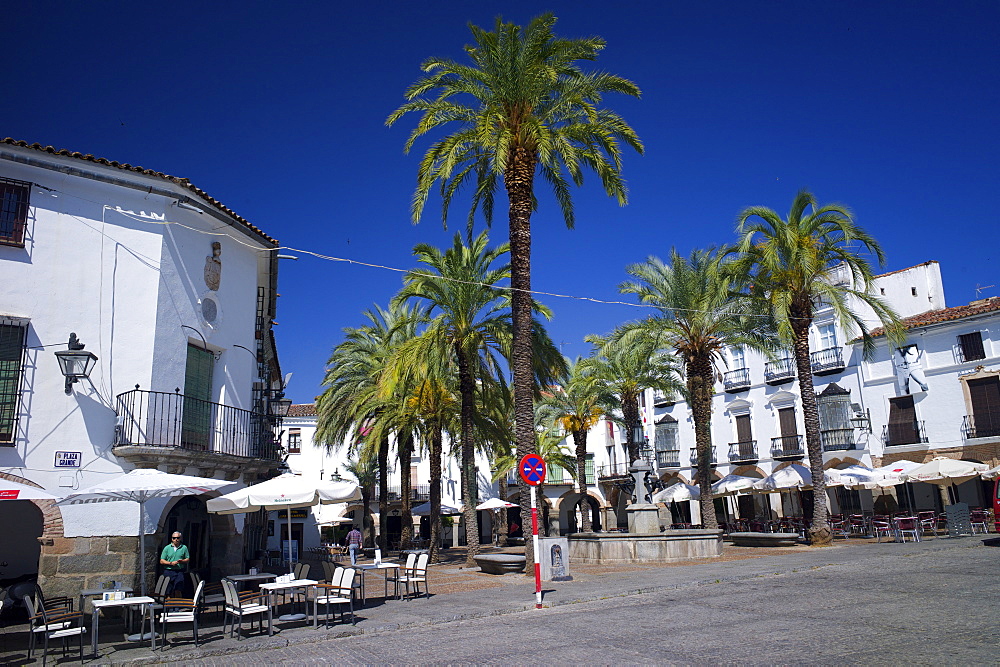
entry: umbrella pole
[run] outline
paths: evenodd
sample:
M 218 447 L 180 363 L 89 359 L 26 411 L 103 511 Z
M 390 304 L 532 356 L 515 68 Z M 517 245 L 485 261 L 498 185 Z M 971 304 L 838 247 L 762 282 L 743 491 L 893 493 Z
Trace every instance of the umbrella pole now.
M 292 544 L 291 521 L 291 516 L 290 507 L 286 508 L 287 512 L 287 518 L 286 522 L 288 541 L 288 550 L 289 560 L 288 558 L 289 573 L 293 573 L 293 553 Z
M 144 502 L 140 500 L 140 518 L 139 533 L 140 555 L 140 587 L 142 596 L 146 596 L 146 581 L 145 570 L 146 566 L 145 555 L 145 548 L 144 531 L 145 517 Z

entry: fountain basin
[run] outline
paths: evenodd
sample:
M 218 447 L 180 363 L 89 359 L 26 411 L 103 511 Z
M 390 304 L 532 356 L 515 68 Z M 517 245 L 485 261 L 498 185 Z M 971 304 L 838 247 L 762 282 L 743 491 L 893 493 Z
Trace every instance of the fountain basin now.
M 611 532 L 607 533 L 575 533 L 568 536 L 571 562 L 599 564 L 654 563 L 665 563 L 694 558 L 715 558 L 722 554 L 722 531 L 705 529 L 674 529 L 657 533 L 645 534 Z

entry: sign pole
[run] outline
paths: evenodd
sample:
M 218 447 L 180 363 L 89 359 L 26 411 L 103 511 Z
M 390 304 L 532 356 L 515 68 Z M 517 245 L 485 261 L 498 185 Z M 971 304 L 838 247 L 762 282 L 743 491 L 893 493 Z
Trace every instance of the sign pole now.
M 533 537 L 534 565 L 536 604 L 536 609 L 543 609 L 540 569 L 540 557 L 538 527 L 537 496 L 536 486 L 530 486 L 531 498 L 532 531 Z

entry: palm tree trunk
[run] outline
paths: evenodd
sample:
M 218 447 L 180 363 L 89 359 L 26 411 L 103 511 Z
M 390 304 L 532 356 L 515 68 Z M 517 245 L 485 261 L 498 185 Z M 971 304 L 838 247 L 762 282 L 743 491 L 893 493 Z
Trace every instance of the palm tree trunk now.
M 401 517 L 401 532 L 400 543 L 409 545 L 413 538 L 413 523 L 412 512 L 413 490 L 411 486 L 411 455 L 413 447 L 413 436 L 408 433 L 399 436 L 398 455 L 400 463 Z
M 577 467 L 577 489 L 580 496 L 578 504 L 581 515 L 581 523 L 580 530 L 585 533 L 592 532 L 591 507 L 588 498 L 586 476 L 587 436 L 587 430 L 577 430 L 572 432 L 576 451 Z
M 627 447 L 630 466 L 639 459 L 639 443 L 635 441 L 634 428 L 635 424 L 639 421 L 639 415 L 638 396 L 634 397 L 622 397 L 622 409 L 623 417 L 627 439 Z M 643 502 L 643 495 L 642 490 L 637 489 L 636 494 L 637 502 Z
M 463 497 L 464 505 L 463 516 L 466 528 L 467 554 L 466 566 L 475 567 L 474 557 L 479 553 L 479 536 L 476 505 L 477 491 L 477 481 L 475 467 L 475 445 L 473 437 L 474 383 L 469 362 L 459 344 L 455 345 L 459 374 L 459 388 L 461 399 L 461 423 L 462 439 L 461 448 Z
M 549 513 L 549 504 L 544 493 L 544 482 L 537 484 L 536 490 L 538 506 L 539 524 L 539 537 L 548 537 Z
M 377 542 L 378 546 L 384 553 L 388 553 L 387 527 L 386 522 L 388 515 L 388 458 L 389 442 L 387 438 L 383 438 L 379 445 L 378 453 L 379 513 L 379 528 Z
M 369 518 L 369 509 L 371 498 L 370 490 L 367 485 L 361 484 L 362 504 L 362 509 L 360 513 L 358 529 L 362 534 L 362 544 L 366 546 L 372 544 Z
M 499 512 L 500 517 L 498 530 L 499 534 L 498 546 L 505 547 L 508 545 L 508 537 L 509 527 L 507 517 L 508 513 L 507 508 L 502 508 Z M 509 488 L 506 475 L 499 479 L 499 496 L 501 500 L 507 500 L 509 493 Z
M 430 487 L 429 492 L 430 512 L 429 516 L 430 524 L 430 561 L 435 563 L 440 561 L 441 505 L 442 448 L 442 430 L 439 422 L 434 422 L 432 426 L 429 447 L 430 469 Z
M 698 480 L 700 495 L 699 504 L 704 528 L 713 530 L 718 528 L 711 486 L 712 481 L 711 474 L 712 439 L 711 434 L 711 405 L 714 389 L 713 367 L 710 358 L 695 358 L 688 360 L 687 366 L 688 390 L 691 400 L 692 414 L 695 426 Z
M 828 522 L 828 512 L 818 412 L 812 374 L 810 348 L 808 335 L 812 317 L 808 309 L 792 309 L 792 324 L 794 335 L 794 351 L 798 376 L 797 380 L 801 396 L 806 443 L 806 447 L 813 486 L 813 510 L 809 531 L 810 543 L 815 546 L 826 546 L 832 544 L 832 535 Z
M 532 327 L 533 306 L 531 293 L 531 244 L 530 221 L 533 203 L 533 181 L 536 163 L 535 155 L 522 146 L 517 146 L 513 150 L 504 174 L 504 184 L 508 194 L 509 206 L 509 240 L 511 252 L 512 322 L 513 326 L 511 360 L 513 379 L 516 461 L 535 451 L 533 394 Z M 531 511 L 528 485 L 519 479 L 518 484 L 522 526 L 530 525 Z M 533 573 L 534 554 L 532 541 L 525 539 L 526 573 Z

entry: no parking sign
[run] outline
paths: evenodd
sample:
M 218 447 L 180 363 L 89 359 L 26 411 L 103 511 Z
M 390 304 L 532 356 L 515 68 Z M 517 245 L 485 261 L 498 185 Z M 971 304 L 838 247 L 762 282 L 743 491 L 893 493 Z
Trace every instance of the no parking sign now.
M 544 482 L 546 474 L 546 466 L 544 461 L 538 454 L 526 454 L 520 461 L 519 467 L 521 478 L 529 485 L 536 486 Z

